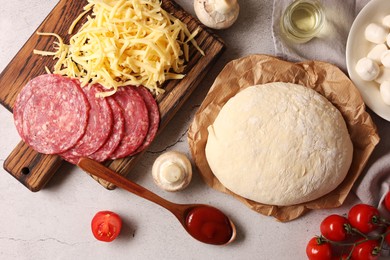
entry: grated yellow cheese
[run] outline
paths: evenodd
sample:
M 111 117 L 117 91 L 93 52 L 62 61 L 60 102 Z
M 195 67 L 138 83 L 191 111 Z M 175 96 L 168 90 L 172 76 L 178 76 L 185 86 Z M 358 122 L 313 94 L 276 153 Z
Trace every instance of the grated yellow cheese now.
M 99 83 L 109 90 L 100 96 L 113 95 L 118 87 L 129 85 L 143 85 L 156 94 L 162 93 L 164 90 L 159 87 L 168 79 L 180 79 L 184 77 L 182 73 L 189 58 L 189 42 L 204 56 L 204 53 L 195 41 L 198 30 L 191 33 L 184 23 L 161 8 L 159 0 L 88 0 L 88 4 L 83 8 L 83 12 L 73 21 L 68 31 L 70 35 L 80 20 L 92 10 L 91 14 L 87 16 L 87 20 L 70 39 L 69 44 L 65 44 L 59 35 L 52 33 L 37 33 L 43 36 L 54 36 L 58 40 L 54 47 L 56 51 L 48 51 L 34 50 L 35 54 L 46 56 L 53 56 L 54 59 L 58 59 L 53 69 L 52 73 L 79 78 L 83 86 L 90 84 Z

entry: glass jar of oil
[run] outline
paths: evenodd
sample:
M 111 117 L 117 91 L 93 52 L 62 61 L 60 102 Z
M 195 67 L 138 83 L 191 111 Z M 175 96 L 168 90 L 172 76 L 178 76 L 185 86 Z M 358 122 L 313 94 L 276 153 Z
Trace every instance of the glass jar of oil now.
M 296 43 L 304 43 L 310 40 L 318 35 L 323 27 L 325 22 L 325 16 L 321 5 L 318 1 L 314 0 L 296 0 L 289 5 L 284 12 L 281 19 L 281 31 L 284 36 L 290 40 Z

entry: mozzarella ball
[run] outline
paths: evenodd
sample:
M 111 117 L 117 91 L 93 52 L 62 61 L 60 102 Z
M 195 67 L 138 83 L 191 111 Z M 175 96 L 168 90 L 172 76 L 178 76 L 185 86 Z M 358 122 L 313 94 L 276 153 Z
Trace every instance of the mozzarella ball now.
M 390 68 L 390 50 L 388 50 L 384 52 L 381 56 L 381 63 L 382 63 L 384 67 L 389 68 Z
M 366 57 L 364 57 L 358 61 L 355 67 L 355 69 L 357 73 L 363 80 L 367 81 L 371 81 L 375 79 L 378 75 L 380 71 L 379 66 L 376 62 Z
M 376 79 L 375 78 L 375 82 L 379 83 L 380 84 L 387 80 L 390 81 L 390 69 L 388 68 L 383 67 L 385 66 L 381 66 L 379 67 L 380 71 Z
M 388 15 L 384 17 L 382 21 L 382 24 L 385 26 L 390 28 L 390 15 Z
M 365 38 L 369 41 L 378 44 L 384 43 L 388 34 L 388 29 L 386 29 L 382 26 L 375 23 L 372 23 L 368 25 L 365 30 Z
M 388 34 L 388 37 L 387 35 L 386 40 L 387 46 L 390 46 L 390 34 Z
M 383 100 L 386 105 L 390 105 L 390 81 L 384 81 L 380 86 L 380 93 Z
M 367 57 L 379 63 L 381 62 L 381 58 L 383 53 L 388 50 L 386 44 L 378 44 L 373 47 L 368 54 Z

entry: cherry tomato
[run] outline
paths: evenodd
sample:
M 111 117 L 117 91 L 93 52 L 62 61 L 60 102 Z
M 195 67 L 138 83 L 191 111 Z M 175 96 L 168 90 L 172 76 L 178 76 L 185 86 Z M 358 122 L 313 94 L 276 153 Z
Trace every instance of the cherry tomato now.
M 328 242 L 321 241 L 321 239 L 317 237 L 312 237 L 314 238 L 310 239 L 307 245 L 306 249 L 306 253 L 309 259 L 310 260 L 323 260 L 332 259 L 332 251 L 331 246 Z
M 321 222 L 320 226 L 320 230 L 322 235 L 329 240 L 336 241 L 341 241 L 345 240 L 348 234 L 348 228 L 349 222 L 347 221 L 349 220 L 344 217 L 339 215 L 334 214 L 327 217 Z
M 113 241 L 119 234 L 121 229 L 122 223 L 122 221 L 119 215 L 113 212 L 109 211 L 101 211 L 96 213 L 96 214 L 93 218 L 91 224 L 92 232 L 96 239 L 101 240 L 99 241 L 109 242 Z
M 384 205 L 386 209 L 390 212 L 390 191 L 388 192 L 387 193 L 384 199 Z
M 361 232 L 366 234 L 374 230 L 378 227 L 378 222 L 380 217 L 378 209 L 370 205 L 364 204 L 357 204 L 351 208 L 348 214 L 348 219 L 351 225 L 351 226 L 355 228 Z
M 352 259 L 357 260 L 375 260 L 379 258 L 379 242 L 376 240 L 368 240 L 363 242 L 359 242 L 363 240 L 359 240 L 357 244 L 353 249 L 352 254 Z

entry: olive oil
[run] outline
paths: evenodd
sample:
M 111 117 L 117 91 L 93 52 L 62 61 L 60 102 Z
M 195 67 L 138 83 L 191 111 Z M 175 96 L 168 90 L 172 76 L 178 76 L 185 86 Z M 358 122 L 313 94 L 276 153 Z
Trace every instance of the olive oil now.
M 282 17 L 281 22 L 281 29 L 284 36 L 290 40 L 297 43 L 303 43 L 308 41 L 319 34 L 323 26 L 325 18 L 323 12 L 321 5 L 317 1 L 303 0 L 295 0 L 291 5 L 287 7 Z

